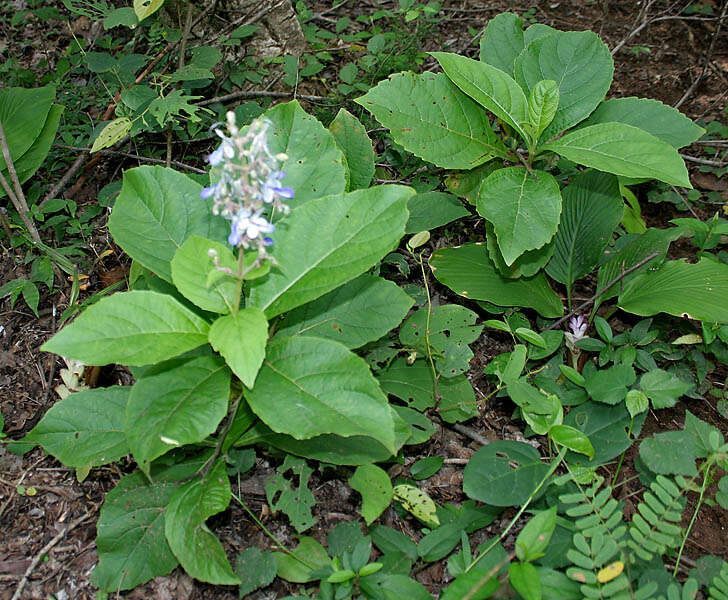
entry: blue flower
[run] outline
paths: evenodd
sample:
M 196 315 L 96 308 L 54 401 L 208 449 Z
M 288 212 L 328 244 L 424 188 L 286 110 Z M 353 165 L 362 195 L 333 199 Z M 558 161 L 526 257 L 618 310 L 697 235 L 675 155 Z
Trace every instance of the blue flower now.
M 220 146 L 208 156 L 208 161 L 211 166 L 217 166 L 223 161 L 224 157 L 224 152 L 223 145 Z
M 212 197 L 215 193 L 217 185 L 214 185 L 203 188 L 200 193 L 200 198 L 202 199 L 206 199 Z

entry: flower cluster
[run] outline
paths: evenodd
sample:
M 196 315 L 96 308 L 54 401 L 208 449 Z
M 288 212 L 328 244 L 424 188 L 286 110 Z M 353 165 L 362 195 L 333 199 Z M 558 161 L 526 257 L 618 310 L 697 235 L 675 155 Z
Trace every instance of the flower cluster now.
M 584 316 L 579 314 L 569 319 L 569 331 L 565 332 L 565 334 L 567 345 L 573 353 L 575 349 L 575 343 L 584 337 L 589 323 L 585 320 Z
M 293 198 L 294 192 L 290 187 L 282 187 L 281 181 L 287 173 L 278 169 L 280 162 L 288 159 L 285 154 L 273 155 L 268 147 L 267 132 L 271 124 L 267 119 L 256 119 L 243 132 L 236 126 L 234 112 L 227 112 L 227 135 L 219 128 L 214 131 L 222 140 L 222 144 L 207 158 L 212 170 L 213 179 L 217 179 L 216 183 L 202 190 L 201 198 L 214 198 L 213 211 L 232 222 L 228 241 L 232 246 L 257 249 L 257 262 L 268 256 L 265 249 L 274 242 L 268 235 L 276 229 L 269 219 L 275 210 L 287 214 L 290 208 L 281 200 Z

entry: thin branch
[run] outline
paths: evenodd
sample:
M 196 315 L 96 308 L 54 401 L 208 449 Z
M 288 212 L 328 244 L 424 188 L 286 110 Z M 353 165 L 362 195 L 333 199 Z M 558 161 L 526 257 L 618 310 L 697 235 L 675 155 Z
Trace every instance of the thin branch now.
M 56 185 L 51 188 L 40 203 L 37 205 L 41 208 L 51 199 L 56 197 L 59 193 L 63 191 L 66 186 L 75 173 L 82 167 L 84 163 L 88 160 L 89 156 L 88 152 L 85 152 L 77 157 L 77 158 Z
M 47 553 L 71 531 L 88 519 L 92 513 L 87 511 L 84 515 L 73 521 L 65 528 L 60 532 L 37 553 L 26 570 L 16 589 L 16 591 L 10 600 L 18 600 L 27 582 L 30 575 L 38 564 Z
M 198 106 L 204 106 L 218 102 L 226 102 L 230 100 L 245 98 L 270 97 L 275 98 L 286 98 L 294 96 L 292 92 L 280 92 L 260 90 L 256 91 L 241 91 L 235 92 L 195 103 Z M 330 97 L 310 95 L 304 95 L 298 94 L 295 98 L 310 101 L 332 101 L 336 99 Z
M 677 110 L 692 94 L 704 77 L 707 71 L 709 63 L 711 62 L 712 56 L 716 41 L 720 36 L 721 29 L 728 10 L 728 0 L 725 0 L 722 9 L 718 22 L 718 24 L 712 36 L 710 45 L 704 57 L 703 64 L 700 72 L 688 89 L 680 99 L 674 106 Z
M 728 163 L 723 161 L 716 161 L 695 157 L 687 155 L 681 153 L 680 155 L 684 160 L 698 164 L 707 165 L 705 166 L 721 167 L 728 166 Z
M 649 25 L 651 21 L 647 16 L 650 7 L 654 4 L 655 0 L 651 0 L 644 3 L 633 25 L 632 31 L 612 49 L 611 54 L 614 55 L 633 37 Z
M 556 328 L 573 316 L 584 311 L 584 309 L 590 306 L 605 292 L 632 272 L 640 268 L 656 257 L 660 255 L 660 252 L 654 252 L 639 262 L 628 269 L 624 270 L 620 274 L 607 284 L 596 292 L 593 296 L 589 298 L 568 314 L 543 330 L 550 330 Z
M 150 158 L 130 153 L 106 149 L 103 149 L 96 151 L 100 154 L 105 154 L 121 156 L 152 164 L 160 164 L 165 165 L 166 161 L 162 159 Z M 206 174 L 206 171 L 178 161 L 172 160 L 170 164 L 198 174 Z M 91 149 L 87 147 L 79 147 L 60 144 L 54 144 L 55 147 L 79 151 L 88 151 Z

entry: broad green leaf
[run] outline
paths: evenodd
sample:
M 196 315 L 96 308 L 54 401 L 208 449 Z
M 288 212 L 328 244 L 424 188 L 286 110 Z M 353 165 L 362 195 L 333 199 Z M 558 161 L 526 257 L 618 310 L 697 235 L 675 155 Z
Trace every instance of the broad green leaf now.
M 230 312 L 235 304 L 235 297 L 238 290 L 236 280 L 231 276 L 226 278 L 222 273 L 216 278 L 217 267 L 208 253 L 211 249 L 216 253 L 220 268 L 229 269 L 235 273 L 237 269 L 237 261 L 228 245 L 201 237 L 193 234 L 177 249 L 171 262 L 171 281 L 183 296 L 204 310 L 224 314 Z
M 177 480 L 184 476 L 180 471 L 180 467 L 174 467 L 167 472 L 155 475 L 152 483 L 139 471 L 123 476 L 114 489 L 107 493 L 97 526 L 98 535 L 96 540 L 99 562 L 92 574 L 91 581 L 105 592 L 131 589 L 157 576 L 169 573 L 178 563 L 168 544 L 164 534 L 164 517 L 166 508 L 171 498 L 181 485 Z
M 465 95 L 443 74 L 424 73 L 420 75 L 406 72 L 392 75 L 355 101 L 371 112 L 380 123 L 390 129 L 393 139 L 406 149 L 423 159 L 443 168 L 471 169 L 497 156 L 504 157 L 507 153 L 505 147 L 497 138 L 490 125 L 487 115 L 480 106 Z
M 697 455 L 700 458 L 705 458 L 717 448 L 725 444 L 723 435 L 716 427 L 694 416 L 690 411 L 686 411 L 685 416 L 685 431 L 689 432 L 693 437 L 696 443 Z M 728 478 L 725 482 L 728 484 Z
M 260 310 L 255 308 L 244 308 L 233 314 L 221 316 L 210 326 L 209 339 L 211 346 L 223 356 L 233 372 L 237 375 L 246 387 L 252 388 L 261 365 L 265 356 L 265 349 L 268 338 L 268 323 L 264 313 Z
M 614 68 L 613 61 L 609 50 L 596 33 L 589 31 L 554 31 L 535 40 L 526 46 L 514 62 L 514 78 L 529 93 L 543 80 L 552 80 L 557 83 L 559 92 L 559 106 L 552 121 L 543 133 L 543 138 L 548 139 L 586 118 L 603 99 L 611 84 Z
M 393 489 L 388 473 L 375 465 L 360 465 L 349 480 L 349 485 L 362 495 L 362 504 L 361 513 L 368 526 L 378 518 L 390 504 L 393 496 Z
M 346 191 L 368 188 L 374 175 L 375 163 L 375 156 L 371 141 L 366 132 L 365 128 L 356 117 L 343 108 L 341 108 L 329 126 L 329 130 L 333 135 L 337 144 L 344 154 L 349 172 L 349 187 Z
M 492 224 L 496 234 L 499 249 L 507 266 L 512 265 L 517 258 L 526 251 L 539 248 L 547 243 L 554 235 L 558 227 L 562 201 L 558 183 L 552 175 L 542 171 L 529 172 L 525 167 L 508 167 L 495 172 L 484 181 L 480 189 L 477 200 L 477 212 Z
M 611 405 L 621 402 L 625 397 L 629 388 L 636 381 L 636 375 L 632 366 L 622 364 L 618 364 L 608 368 L 598 370 L 593 374 L 586 378 L 585 386 L 588 393 L 592 399 L 598 402 Z
M 171 358 L 206 343 L 209 325 L 203 320 L 168 295 L 149 291 L 131 291 L 116 294 L 102 299 L 88 308 L 69 325 L 65 327 L 42 346 L 42 350 L 80 361 L 88 365 L 102 365 L 114 363 L 137 366 L 154 363 Z
M 441 524 L 436 513 L 436 507 L 435 503 L 425 492 L 414 486 L 407 484 L 401 484 L 393 487 L 393 495 L 394 499 L 400 502 L 405 509 L 418 519 L 430 527 L 436 527 Z
M 542 463 L 538 451 L 526 443 L 510 441 L 497 441 L 479 449 L 471 458 L 463 473 L 463 490 L 469 497 L 493 506 L 518 506 L 526 501 L 545 475 L 549 468 L 546 463 Z
M 531 277 L 537 274 L 550 260 L 554 252 L 554 239 L 537 249 L 524 251 L 511 265 L 507 265 L 499 247 L 494 227 L 491 222 L 486 219 L 484 221 L 486 233 L 486 246 L 488 251 L 488 255 L 500 274 L 505 278 L 512 279 L 516 279 L 520 277 Z
M 14 161 L 14 164 L 19 182 L 22 184 L 29 180 L 41 166 L 49 152 L 54 141 L 64 107 L 56 104 L 53 104 L 48 112 L 47 118 L 38 136 L 30 147 L 24 154 Z M 1 172 L 7 181 L 10 181 L 9 174 L 6 168 Z M 0 199 L 6 195 L 5 190 L 0 185 Z
M 410 198 L 407 205 L 410 215 L 404 233 L 416 233 L 437 228 L 462 217 L 470 216 L 471 214 L 454 195 L 441 192 L 431 191 L 417 194 Z
M 583 124 L 584 127 L 600 123 L 620 122 L 640 128 L 661 139 L 677 149 L 692 143 L 701 137 L 705 130 L 697 125 L 676 109 L 659 101 L 645 98 L 629 97 L 625 98 L 615 98 L 602 102 Z
M 360 435 L 372 437 L 392 452 L 396 452 L 393 419 L 386 399 L 365 362 L 339 343 L 323 338 L 298 337 L 276 338 L 269 343 L 266 358 L 257 378 L 255 387 L 246 394 L 249 406 L 272 430 L 290 435 L 297 439 L 305 439 L 324 434 L 334 434 L 345 437 Z
M 224 461 L 218 461 L 204 479 L 196 478 L 184 484 L 173 496 L 169 502 L 165 515 L 165 535 L 170 547 L 182 566 L 189 575 L 201 581 L 218 585 L 237 585 L 241 581 L 233 572 L 221 543 L 204 523 L 208 518 L 226 509 L 231 499 L 230 483 L 226 473 Z
M 560 138 L 543 146 L 541 150 L 550 150 L 572 161 L 589 167 L 627 177 L 649 177 L 673 185 L 692 188 L 684 162 L 675 149 L 667 143 L 639 128 L 621 123 L 603 123 L 571 131 Z
M 289 453 L 331 464 L 348 465 L 359 465 L 390 460 L 393 453 L 376 440 L 367 436 L 359 436 L 343 437 L 332 434 L 326 434 L 303 440 L 298 440 L 291 436 L 276 433 L 259 420 L 238 442 L 242 444 L 264 443 Z M 399 411 L 390 407 L 395 429 L 395 445 L 398 450 L 411 437 L 411 426 L 399 416 Z M 408 410 L 403 407 L 397 407 L 402 410 Z M 422 431 L 419 424 L 418 432 Z
M 330 566 L 331 561 L 324 547 L 312 537 L 301 536 L 297 547 L 287 553 L 279 552 L 273 552 L 277 564 L 278 576 L 284 580 L 296 583 L 305 583 L 317 579 L 313 572 Z
M 644 316 L 656 314 L 660 312 L 709 322 L 728 323 L 728 265 L 702 257 L 698 263 L 690 264 L 682 260 L 668 261 L 654 272 L 650 270 L 633 279 L 626 285 L 619 298 L 619 306 L 625 311 Z
M 553 120 L 559 105 L 559 91 L 558 84 L 552 80 L 542 80 L 537 83 L 530 92 L 528 103 L 528 108 L 529 124 L 532 128 L 534 141 L 538 140 L 543 132 Z
M 415 361 L 414 365 L 408 365 L 405 358 L 397 358 L 390 364 L 388 368 L 379 374 L 377 379 L 383 391 L 399 398 L 406 402 L 410 407 L 419 411 L 424 411 L 428 408 L 435 406 L 434 386 L 431 368 L 425 360 Z M 469 419 L 477 414 L 477 405 L 472 386 L 464 375 L 457 375 L 456 377 L 439 379 L 437 392 L 441 399 L 438 406 L 441 418 L 447 422 L 456 422 Z
M 130 119 L 126 117 L 122 117 L 113 120 L 104 127 L 94 141 L 90 153 L 93 153 L 105 148 L 112 146 L 126 136 L 131 129 L 132 123 Z
M 392 282 L 368 274 L 364 274 L 314 301 L 288 312 L 278 324 L 276 335 L 281 336 L 304 335 L 328 338 L 339 342 L 352 349 L 378 339 L 399 325 L 413 304 L 413 300 L 398 286 Z
M 192 234 L 225 243 L 229 231 L 227 222 L 221 217 L 212 214 L 212 199 L 204 200 L 200 198 L 201 185 L 179 172 L 168 168 L 142 166 L 124 172 L 121 192 L 117 198 L 108 223 L 109 230 L 117 243 L 135 260 L 167 281 L 171 282 L 170 262 L 177 250 Z
M 241 581 L 239 588 L 239 598 L 244 598 L 249 594 L 254 591 L 267 586 L 275 579 L 277 572 L 277 565 L 275 558 L 271 552 L 263 552 L 255 546 L 251 546 L 244 549 L 236 558 L 235 563 L 234 571 Z
M 430 478 L 438 472 L 442 467 L 444 463 L 444 458 L 440 456 L 430 456 L 418 460 L 410 466 L 410 474 L 414 480 L 422 480 Z
M 542 596 L 541 584 L 536 567 L 529 563 L 512 562 L 509 566 L 509 581 L 512 586 L 524 600 L 541 600 Z
M 311 200 L 331 194 L 342 194 L 346 187 L 346 169 L 344 165 L 345 158 L 334 137 L 316 118 L 306 113 L 295 99 L 291 102 L 279 104 L 265 112 L 263 117 L 271 121 L 273 125 L 268 132 L 267 140 L 269 149 L 272 154 L 285 153 L 288 157 L 281 166 L 281 170 L 286 172 L 284 185 L 292 187 L 295 193 L 294 198 L 285 202 L 293 208 L 299 206 Z
M 17 87 L 8 87 L 0 91 L 0 119 L 13 163 L 26 153 L 40 135 L 49 115 L 55 96 L 56 89 L 53 85 L 39 88 L 29 89 Z M 0 152 L 0 171 L 7 173 L 7 167 L 4 157 Z
M 283 465 L 271 476 L 267 480 L 265 484 L 266 498 L 272 514 L 282 510 L 289 518 L 291 523 L 299 534 L 315 525 L 317 521 L 310 512 L 316 501 L 308 486 L 308 482 L 313 469 L 309 467 L 304 459 L 290 455 L 285 456 Z M 283 476 L 291 470 L 290 480 Z
M 567 448 L 575 452 L 586 455 L 590 459 L 594 458 L 594 448 L 587 436 L 582 432 L 573 427 L 566 425 L 560 424 L 552 427 L 549 431 L 549 436 L 554 442 Z
M 682 395 L 687 393 L 693 388 L 693 384 L 683 381 L 672 373 L 659 369 L 645 372 L 640 379 L 640 387 L 642 391 L 651 401 L 654 409 L 670 408 L 674 406 Z
M 498 160 L 493 160 L 478 167 L 470 170 L 451 172 L 445 179 L 445 185 L 448 191 L 460 198 L 465 199 L 470 205 L 475 205 L 480 186 L 485 179 L 496 170 L 503 167 L 502 161 Z
M 523 528 L 516 539 L 515 548 L 517 558 L 523 562 L 530 562 L 542 556 L 548 545 L 556 525 L 556 513 L 557 507 L 553 507 L 539 512 L 534 515 Z
M 491 597 L 500 587 L 500 583 L 496 577 L 492 575 L 489 569 L 484 569 L 476 567 L 457 576 L 443 591 L 440 600 L 461 600 L 466 597 L 472 600 L 484 600 Z
M 139 21 L 143 20 L 155 13 L 164 4 L 164 0 L 134 0 L 133 5 L 134 11 Z
M 313 200 L 293 210 L 287 218 L 279 223 L 273 237 L 275 241 L 274 255 L 278 264 L 266 277 L 252 281 L 248 305 L 263 309 L 270 318 L 315 299 L 356 277 L 374 265 L 396 245 L 402 236 L 407 218 L 406 202 L 415 191 L 403 186 L 387 185 Z
M 501 13 L 490 19 L 479 44 L 479 60 L 489 64 L 512 76 L 513 74 L 513 65 L 516 58 L 524 48 L 523 20 L 514 13 Z
M 636 389 L 628 390 L 625 400 L 625 405 L 631 417 L 633 417 L 648 410 L 649 406 L 649 398 L 641 391 Z
M 74 467 L 97 466 L 113 462 L 130 453 L 124 431 L 125 413 L 130 387 L 116 387 L 90 389 L 74 393 L 55 403 L 36 426 L 25 436 L 24 441 L 40 444 L 46 452 L 53 455 L 66 466 Z
M 624 209 L 617 178 L 612 175 L 597 171 L 587 170 L 575 176 L 570 183 L 562 190 L 563 208 L 559 228 L 555 237 L 555 249 L 553 257 L 546 267 L 546 271 L 551 277 L 570 288 L 574 282 L 588 274 L 598 265 L 604 249 L 611 240 L 612 234 L 620 222 Z
M 620 277 L 623 272 L 635 266 L 654 253 L 659 254 L 648 262 L 643 267 L 632 272 L 622 278 L 614 285 L 603 293 L 598 300 L 597 305 L 605 300 L 618 296 L 621 290 L 632 280 L 641 275 L 643 271 L 654 268 L 664 260 L 670 244 L 680 236 L 679 228 L 674 228 L 663 230 L 651 228 L 641 235 L 635 234 L 621 237 L 618 241 L 620 245 L 614 249 L 608 249 L 605 253 L 606 262 L 601 265 L 598 274 L 597 288 L 601 290 L 607 285 Z
M 658 474 L 678 474 L 692 477 L 698 475 L 695 463 L 697 450 L 694 437 L 688 432 L 684 431 L 670 431 L 656 434 L 642 441 L 639 446 L 639 456 L 651 471 Z
M 440 52 L 432 52 L 431 55 L 436 58 L 447 75 L 460 89 L 484 107 L 511 126 L 527 141 L 528 136 L 523 126 L 528 123 L 528 101 L 522 89 L 511 76 L 497 68 L 485 63 L 452 53 Z
M 132 388 L 127 405 L 125 427 L 128 443 L 134 457 L 141 469 L 148 473 L 149 463 L 154 459 L 177 447 L 201 441 L 214 432 L 226 414 L 230 390 L 230 372 L 222 361 L 217 356 L 196 358 L 186 361 L 175 361 L 171 368 L 154 370 L 143 375 Z
M 632 441 L 626 431 L 632 420 L 623 403 L 612 406 L 596 402 L 589 401 L 571 409 L 564 419 L 564 424 L 574 427 L 586 435 L 592 444 L 595 452 L 594 458 L 586 463 L 584 455 L 568 453 L 567 457 L 569 461 L 593 466 L 603 464 L 621 454 L 631 445 Z M 635 431 L 644 419 L 644 413 L 635 417 L 633 427 Z
M 500 306 L 516 306 L 533 308 L 543 316 L 549 318 L 560 317 L 563 313 L 563 306 L 559 297 L 550 287 L 544 275 L 539 274 L 532 278 L 508 279 L 500 275 L 489 258 L 485 247 L 481 242 L 457 247 L 436 250 L 432 255 L 429 262 L 433 273 L 439 281 L 460 295 L 470 299 L 487 301 Z

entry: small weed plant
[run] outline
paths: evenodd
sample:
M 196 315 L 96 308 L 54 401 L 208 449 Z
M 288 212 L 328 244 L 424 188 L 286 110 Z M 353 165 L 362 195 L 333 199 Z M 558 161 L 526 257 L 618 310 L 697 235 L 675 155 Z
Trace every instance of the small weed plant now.
M 728 598 L 728 562 L 706 555 L 687 573 L 682 561 L 686 540 L 703 505 L 728 507 L 728 445 L 721 430 L 687 412 L 683 429 L 639 438 L 647 413 L 712 394 L 723 417 L 728 414 L 725 388 L 707 377 L 719 363 L 728 364 L 728 266 L 719 250 L 728 231 L 725 220 L 676 219 L 668 229 L 646 228 L 632 185 L 657 179 L 661 194 L 692 187 L 678 149 L 697 140 L 705 131 L 672 108 L 647 98 L 606 98 L 614 68 L 607 46 L 592 32 L 564 32 L 505 13 L 488 22 L 477 59 L 433 51 L 444 73 L 396 73 L 369 90 L 354 73 L 337 88 L 341 95 L 367 90 L 357 101 L 391 132 L 391 154 L 432 163 L 433 186 L 373 185 L 376 158 L 365 127 L 343 108 L 327 129 L 294 100 L 253 115 L 231 111 L 212 130 L 217 141 L 204 183 L 166 166 L 127 169 L 107 224 L 114 241 L 132 260 L 128 289 L 91 304 L 41 347 L 66 359 L 63 396 L 22 440 L 3 441 L 19 451 L 38 444 L 84 479 L 93 468 L 131 457 L 136 465 L 107 493 L 98 523 L 98 563 L 91 578 L 102 597 L 138 586 L 179 566 L 198 581 L 238 587 L 241 599 L 279 578 L 300 585 L 298 598 L 432 599 L 411 572 L 447 558 L 441 600 L 519 597 L 529 600 L 597 598 L 642 599 Z M 439 504 L 417 485 L 442 469 L 444 456 L 416 460 L 394 482 L 382 465 L 401 462 L 437 430 L 479 416 L 482 406 L 468 377 L 475 344 L 485 328 L 510 340 L 512 348 L 484 365 L 493 398 L 510 398 L 528 441 L 500 440 L 483 445 L 463 467 L 463 504 Z M 96 149 L 167 126 L 191 138 L 200 131 L 203 110 L 188 103 L 220 59 L 215 48 L 202 48 L 190 63 L 147 85 L 120 82 L 117 117 L 96 138 Z M 46 213 L 23 206 L 18 189 L 40 166 L 56 133 L 60 113 L 50 88 L 22 91 L 0 92 L 0 117 L 20 180 L 4 187 L 21 217 L 41 221 Z M 338 524 L 323 541 L 304 534 L 316 524 L 311 476 L 332 465 L 360 495 L 362 521 Z M 296 548 L 279 540 L 246 504 L 239 486 L 263 456 L 282 458 L 264 487 L 270 511 L 284 513 L 299 536 Z M 225 548 L 206 523 L 235 501 L 271 539 L 272 552 L 249 546 L 231 562 Z M 473 216 L 481 217 L 473 242 L 425 254 L 432 229 Z M 83 364 L 128 366 L 134 385 L 86 388 L 78 383 Z M 7 111 L 22 93 L 42 94 L 44 119 L 32 119 L 35 135 L 22 137 Z M 33 262 L 31 280 L 9 282 L 0 291 L 37 307 L 37 281 L 53 286 L 50 258 Z M 109 26 L 134 25 L 152 15 L 162 2 L 117 9 L 96 1 L 82 6 L 101 13 Z M 401 1 L 398 9 L 369 17 L 432 25 L 440 4 Z M 378 51 L 397 48 L 385 30 L 374 30 L 366 43 L 374 60 L 354 65 L 378 80 Z M 391 507 L 419 527 L 418 541 L 376 521 Z M 89 68 L 114 80 L 125 57 L 87 53 Z M 472 535 L 494 522 L 507 507 L 516 511 L 499 534 L 471 548 Z M 697 247 L 698 261 L 667 260 L 669 245 L 682 236 Z M 429 273 L 469 304 L 434 302 Z M 625 453 L 638 442 L 637 480 L 620 480 Z M 381 276 L 389 263 L 423 283 L 399 286 Z M 68 211 L 82 235 L 85 223 L 72 206 L 52 204 L 47 212 Z M 579 303 L 575 285 L 589 276 L 596 291 Z M 636 509 L 628 513 L 621 497 L 626 486 L 636 487 Z M 618 309 L 638 318 L 611 319 Z M 688 493 L 695 499 L 684 527 Z M 447 193 L 435 190 L 443 171 Z M 245 39 L 248 29 L 224 39 Z M 322 37 L 312 24 L 305 35 Z

